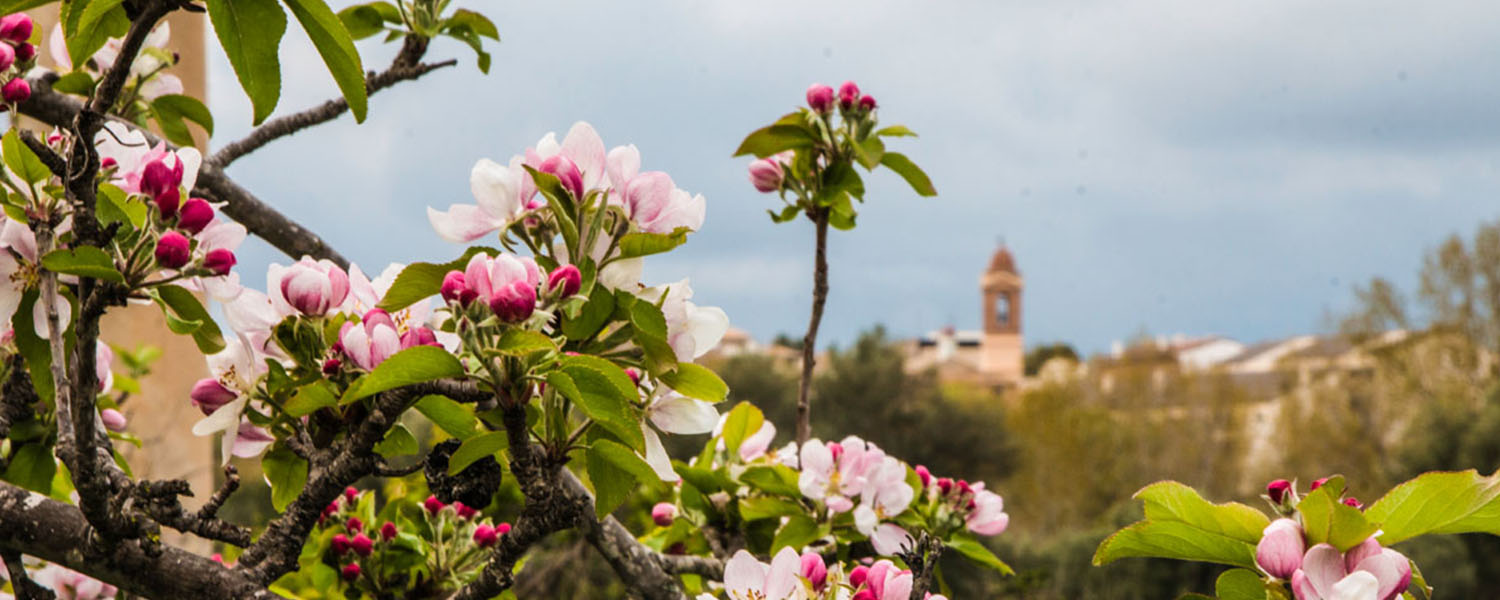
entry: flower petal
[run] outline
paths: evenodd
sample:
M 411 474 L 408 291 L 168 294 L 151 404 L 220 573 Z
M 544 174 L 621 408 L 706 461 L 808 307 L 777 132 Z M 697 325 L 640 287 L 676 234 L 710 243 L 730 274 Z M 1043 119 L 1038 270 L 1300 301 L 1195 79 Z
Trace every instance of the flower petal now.
M 665 432 L 684 435 L 702 434 L 711 432 L 719 417 L 717 411 L 711 403 L 671 393 L 653 403 L 648 412 L 652 423 Z

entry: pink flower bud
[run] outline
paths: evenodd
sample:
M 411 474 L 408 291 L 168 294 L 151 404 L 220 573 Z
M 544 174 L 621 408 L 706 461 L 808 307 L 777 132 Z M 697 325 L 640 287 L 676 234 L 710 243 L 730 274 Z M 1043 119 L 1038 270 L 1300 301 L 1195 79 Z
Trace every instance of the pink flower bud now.
M 162 235 L 157 244 L 154 252 L 156 260 L 164 267 L 170 269 L 179 269 L 187 264 L 191 259 L 190 241 L 180 233 L 173 231 L 168 231 Z
M 368 556 L 372 553 L 373 547 L 373 540 L 362 532 L 357 534 L 349 541 L 349 545 L 352 550 L 360 556 Z
M 468 519 L 477 515 L 478 511 L 473 508 L 468 506 L 461 502 L 456 501 L 452 505 L 457 515 L 461 518 Z
M 339 373 L 342 366 L 342 361 L 335 357 L 325 360 L 322 366 L 322 373 L 327 376 L 333 376 Z
M 228 274 L 237 263 L 237 259 L 231 250 L 224 248 L 216 248 L 208 252 L 205 256 L 204 263 L 204 267 L 214 274 L 220 276 Z
M 7 82 L 0 90 L 0 94 L 6 102 L 17 103 L 26 101 L 31 96 L 31 88 L 28 82 L 22 77 L 16 77 Z
M 867 112 L 873 110 L 878 106 L 873 96 L 865 95 L 859 99 L 859 106 L 861 110 Z
M 442 298 L 449 303 L 458 302 L 465 307 L 477 297 L 477 293 L 467 288 L 464 272 L 454 270 L 444 276 L 440 290 Z
M 0 44 L 0 71 L 7 69 L 15 62 L 16 57 L 14 49 L 9 44 Z
M 201 232 L 214 218 L 214 211 L 211 205 L 205 200 L 201 198 L 191 198 L 181 205 L 178 227 L 193 234 Z
M 632 367 L 630 367 L 625 369 L 626 374 L 631 380 L 633 385 L 639 386 L 641 377 L 640 371 Z
M 29 62 L 35 58 L 36 52 L 35 46 L 29 43 L 20 43 L 15 48 L 15 59 L 23 63 Z
M 801 573 L 812 585 L 815 591 L 822 591 L 826 585 L 827 575 L 827 570 L 826 565 L 822 557 L 816 553 L 812 552 L 806 552 L 801 557 Z
M 351 582 L 357 580 L 361 574 L 361 569 L 358 563 L 351 563 L 341 568 L 341 576 L 345 581 L 349 581 Z
M 180 194 L 177 188 L 169 188 L 154 197 L 154 202 L 163 218 L 170 219 L 177 215 L 179 208 Z
M 350 540 L 346 534 L 338 533 L 332 537 L 330 545 L 335 554 L 341 556 L 347 553 L 350 549 Z
M 860 91 L 857 85 L 851 81 L 846 81 L 840 86 L 838 94 L 840 106 L 844 110 L 849 110 L 855 106 L 860 100 Z
M 364 529 L 364 525 L 361 519 L 352 516 L 346 520 L 345 527 L 349 533 L 359 533 Z
M 163 158 L 159 158 L 146 164 L 142 169 L 139 187 L 142 192 L 153 197 L 158 198 L 169 191 L 176 191 L 180 185 L 183 174 L 181 162 L 177 160 L 177 168 L 169 167 Z M 173 207 L 173 215 L 177 204 L 174 198 Z
M 352 486 L 347 486 L 343 492 L 343 498 L 352 506 L 358 499 L 360 493 L 358 489 Z
M 385 522 L 380 529 L 380 534 L 383 540 L 389 541 L 395 538 L 398 534 L 398 530 L 396 526 L 393 522 Z
M 556 176 L 563 187 L 575 198 L 582 198 L 584 194 L 582 175 L 575 163 L 566 157 L 557 155 L 544 160 L 536 170 Z
M 865 566 L 859 566 L 851 570 L 848 577 L 850 585 L 857 588 L 863 584 L 868 576 L 869 568 Z
M 349 282 L 347 274 L 335 264 L 328 260 L 315 261 L 306 257 L 296 263 L 278 271 L 275 265 L 272 269 L 272 279 L 280 279 L 274 287 L 288 305 L 305 315 L 312 316 L 322 316 L 345 301 L 349 292 Z
M 873 590 L 867 588 L 861 589 L 852 596 L 851 595 L 851 600 L 882 600 L 878 598 Z
M 498 534 L 502 536 L 508 533 L 512 529 L 512 525 L 508 523 L 503 522 L 495 526 Z
M 101 421 L 107 430 L 118 433 L 126 429 L 127 421 L 124 415 L 117 410 L 112 408 L 102 410 L 100 414 Z
M 1324 477 L 1315 480 L 1311 483 L 1310 490 L 1317 490 L 1328 481 L 1329 477 Z
M 0 18 L 0 38 L 17 43 L 27 42 L 33 31 L 33 21 L 29 15 L 22 13 L 16 13 Z
M 1257 545 L 1255 558 L 1258 565 L 1268 574 L 1281 579 L 1288 579 L 1301 567 L 1306 545 L 1301 527 L 1292 519 L 1283 518 L 1274 521 L 1264 529 L 1263 536 Z
M 656 503 L 652 510 L 652 518 L 655 524 L 662 527 L 670 526 L 677 516 L 677 509 L 675 505 L 666 502 Z
M 557 290 L 561 285 L 563 297 L 571 296 L 578 293 L 581 287 L 581 272 L 575 265 L 565 264 L 552 271 L 549 275 L 547 285 L 548 292 Z
M 937 485 L 941 494 L 947 496 L 953 488 L 953 480 L 950 478 L 945 477 L 937 479 Z
M 749 179 L 756 190 L 766 194 L 780 190 L 784 180 L 783 166 L 777 161 L 770 158 L 764 158 L 753 161 L 748 167 Z
M 833 89 L 829 86 L 819 83 L 815 83 L 808 88 L 806 92 L 806 100 L 809 107 L 814 111 L 821 114 L 825 114 L 831 111 L 833 105 L 834 93 Z
M 1284 479 L 1276 479 L 1267 484 L 1267 495 L 1271 498 L 1272 502 L 1279 505 L 1282 504 L 1291 488 L 1291 483 Z
M 531 316 L 535 309 L 536 299 L 536 292 L 532 285 L 523 280 L 518 280 L 498 290 L 490 299 L 490 309 L 505 323 L 518 323 L 524 321 Z
M 1363 504 L 1353 497 L 1348 497 L 1343 499 L 1343 504 L 1355 508 L 1359 510 L 1363 510 Z
M 435 497 L 435 495 L 430 495 L 423 503 L 424 508 L 431 514 L 435 514 L 441 511 L 446 505 Z
M 494 527 L 489 524 L 480 524 L 473 532 L 473 540 L 478 547 L 487 548 L 494 546 L 498 542 L 499 536 Z
M 929 486 L 932 480 L 932 476 L 929 470 L 924 465 L 917 465 L 914 469 L 919 478 L 924 489 Z
M 101 169 L 105 170 L 112 169 L 117 167 L 117 162 L 114 158 L 110 157 L 106 157 L 101 160 Z
M 844 449 L 840 443 L 836 442 L 828 442 L 826 446 L 835 462 L 839 460 L 844 453 Z
M 431 346 L 440 347 L 441 345 L 437 340 L 435 334 L 431 329 L 419 326 L 410 329 L 400 337 L 401 348 L 404 349 L 420 346 Z
M 377 308 L 373 308 L 362 315 L 361 320 L 362 325 L 368 330 L 373 330 L 375 326 L 383 325 L 393 330 L 397 329 L 396 323 L 386 310 Z

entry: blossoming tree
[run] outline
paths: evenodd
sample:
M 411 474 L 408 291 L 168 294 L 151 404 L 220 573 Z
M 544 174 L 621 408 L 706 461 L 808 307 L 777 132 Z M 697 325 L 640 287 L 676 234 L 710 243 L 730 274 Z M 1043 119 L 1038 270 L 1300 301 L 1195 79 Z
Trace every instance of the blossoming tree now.
M 21 598 L 98 598 L 122 592 L 151 598 L 394 597 L 470 599 L 506 596 L 533 545 L 560 531 L 578 531 L 637 597 L 919 599 L 941 596 L 936 561 L 945 548 L 1004 573 L 1009 570 L 976 537 L 1000 534 L 1009 522 L 1000 496 L 983 484 L 936 476 L 853 436 L 832 443 L 808 438 L 805 380 L 796 441 L 775 448 L 776 429 L 749 403 L 720 409 L 730 391 L 715 373 L 693 362 L 716 346 L 730 322 L 723 310 L 698 304 L 689 282 L 642 283 L 642 261 L 677 248 L 703 224 L 708 202 L 646 166 L 634 145 L 609 148 L 587 122 L 547 136 L 504 162 L 481 158 L 470 172 L 473 201 L 427 211 L 436 235 L 465 246 L 452 261 L 361 269 L 230 179 L 224 167 L 271 141 L 347 113 L 365 119 L 367 95 L 455 62 L 423 63 L 430 41 L 446 36 L 469 44 L 486 72 L 496 28 L 486 17 L 439 0 L 378 1 L 335 12 L 314 0 L 63 0 L 59 25 L 45 41 L 64 74 L 34 67 L 43 35 L 21 11 L 48 1 L 19 0 L 0 23 L 0 91 L 7 109 L 52 127 L 40 135 L 13 125 L 0 141 L 5 219 L 0 227 L 3 392 L 0 396 L 0 545 L 9 593 Z M 808 105 L 749 135 L 737 154 L 752 154 L 751 184 L 787 200 L 778 222 L 803 213 L 817 225 L 817 274 L 803 377 L 807 377 L 826 291 L 826 227 L 851 228 L 864 188 L 858 171 L 887 166 L 924 195 L 936 193 L 922 171 L 881 139 L 912 135 L 904 126 L 878 128 L 876 102 L 848 83 L 808 89 Z M 173 333 L 192 337 L 212 372 L 185 399 L 204 413 L 191 432 L 220 438 L 225 481 L 197 511 L 182 506 L 186 482 L 136 479 L 113 445 L 137 441 L 119 410 L 109 346 L 98 338 L 101 316 L 130 302 L 158 305 Z M 192 146 L 189 122 L 211 131 L 213 116 L 175 81 L 162 18 L 176 11 L 204 12 L 251 102 L 257 129 L 207 156 Z M 290 15 L 308 33 L 343 95 L 320 106 L 273 118 L 279 94 L 278 45 Z M 229 457 L 260 461 L 277 514 L 267 523 L 232 523 L 217 514 L 240 483 Z M 250 233 L 264 238 L 294 260 L 269 268 L 263 289 L 236 269 L 235 249 Z M 402 47 L 387 70 L 366 73 L 354 41 L 380 35 Z M 210 560 L 163 544 L 162 527 L 218 542 L 226 551 Z M 633 495 L 650 507 L 651 530 L 632 532 L 612 515 Z M 669 457 L 661 436 L 707 434 L 701 453 Z M 435 425 L 441 440 L 423 448 L 411 427 Z M 204 300 L 222 307 L 224 329 L 212 318 Z M 504 484 L 519 490 L 515 503 L 496 493 Z M 135 374 L 146 358 L 123 356 Z

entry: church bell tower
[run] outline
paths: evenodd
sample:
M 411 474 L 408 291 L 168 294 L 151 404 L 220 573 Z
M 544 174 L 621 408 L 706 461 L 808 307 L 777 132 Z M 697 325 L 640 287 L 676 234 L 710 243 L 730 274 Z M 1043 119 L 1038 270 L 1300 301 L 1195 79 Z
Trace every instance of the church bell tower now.
M 1002 244 L 992 257 L 988 269 L 979 279 L 982 298 L 982 319 L 984 335 L 981 348 L 980 371 L 988 378 L 1002 385 L 1018 385 L 1023 378 L 1024 347 L 1021 329 L 1021 317 L 1023 281 L 1010 251 Z

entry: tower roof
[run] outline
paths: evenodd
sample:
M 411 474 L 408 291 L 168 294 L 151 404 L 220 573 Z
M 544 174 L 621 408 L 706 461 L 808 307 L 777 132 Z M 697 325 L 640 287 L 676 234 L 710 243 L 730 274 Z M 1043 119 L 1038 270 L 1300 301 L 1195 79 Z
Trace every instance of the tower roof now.
M 1013 256 L 1005 245 L 1001 245 L 994 254 L 989 265 L 988 272 L 1003 272 L 1019 274 L 1016 268 Z

